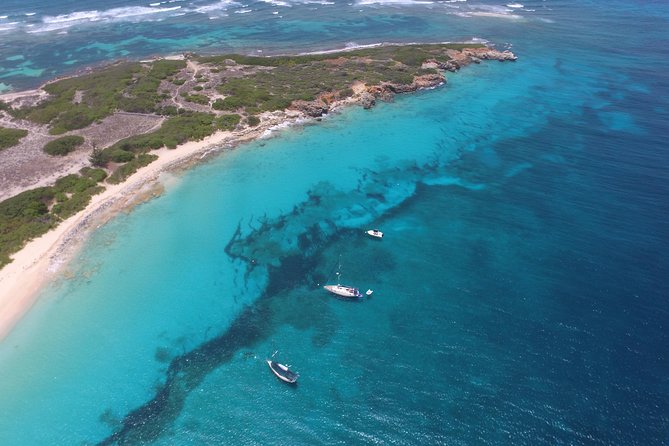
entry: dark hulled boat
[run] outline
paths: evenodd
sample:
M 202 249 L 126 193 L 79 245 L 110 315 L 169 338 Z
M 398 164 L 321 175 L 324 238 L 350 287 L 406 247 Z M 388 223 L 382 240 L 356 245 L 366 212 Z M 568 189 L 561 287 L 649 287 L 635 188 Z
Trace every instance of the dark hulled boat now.
M 266 360 L 269 367 L 276 376 L 283 381 L 291 384 L 296 383 L 299 376 L 300 375 L 290 370 L 287 366 L 271 360 Z

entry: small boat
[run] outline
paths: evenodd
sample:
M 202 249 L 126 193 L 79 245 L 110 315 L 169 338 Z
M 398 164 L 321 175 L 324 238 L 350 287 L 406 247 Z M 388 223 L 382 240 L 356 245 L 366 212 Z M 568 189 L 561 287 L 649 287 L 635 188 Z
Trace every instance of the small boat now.
M 365 232 L 367 233 L 367 234 L 373 237 L 380 238 L 378 239 L 383 238 L 384 233 L 377 229 L 371 229 Z
M 332 293 L 343 297 L 352 298 L 358 298 L 363 296 L 357 288 L 338 284 L 336 285 L 325 285 L 323 288 Z
M 266 361 L 269 367 L 276 376 L 281 380 L 288 383 L 295 383 L 300 375 L 292 371 L 285 365 L 268 359 Z

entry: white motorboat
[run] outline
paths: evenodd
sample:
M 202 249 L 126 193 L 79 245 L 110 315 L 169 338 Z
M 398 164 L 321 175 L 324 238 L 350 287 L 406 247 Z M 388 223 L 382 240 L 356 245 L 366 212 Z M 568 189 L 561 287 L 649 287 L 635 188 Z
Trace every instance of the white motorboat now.
M 383 238 L 384 234 L 380 230 L 376 229 L 371 229 L 366 231 L 367 234 L 373 237 L 379 238 L 379 239 Z
M 266 361 L 269 367 L 276 376 L 281 380 L 285 382 L 293 384 L 298 380 L 299 374 L 292 371 L 285 365 L 268 359 Z

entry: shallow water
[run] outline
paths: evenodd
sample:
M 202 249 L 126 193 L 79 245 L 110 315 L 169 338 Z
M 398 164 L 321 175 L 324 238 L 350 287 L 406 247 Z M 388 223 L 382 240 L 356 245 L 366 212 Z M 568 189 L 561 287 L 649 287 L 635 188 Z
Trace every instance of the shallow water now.
M 351 109 L 320 122 L 229 151 L 188 172 L 168 179 L 166 193 L 97 230 L 62 279 L 45 291 L 37 305 L 0 347 L 0 444 L 277 444 L 391 444 L 665 444 L 668 436 L 667 325 L 667 156 L 663 137 L 667 127 L 667 7 L 660 2 L 524 2 L 524 9 L 472 2 L 420 4 L 249 5 L 248 12 L 212 20 L 198 12 L 151 22 L 110 21 L 95 30 L 79 24 L 51 43 L 39 35 L 29 36 L 36 53 L 69 50 L 87 55 L 70 67 L 118 56 L 120 50 L 138 58 L 154 52 L 225 48 L 272 51 L 343 46 L 347 42 L 455 40 L 475 35 L 511 45 L 521 58 L 515 63 L 487 62 L 451 75 L 445 87 L 395 99 L 372 110 Z M 354 303 L 331 298 L 320 286 L 333 280 L 340 261 L 343 282 L 374 290 L 373 297 Z M 296 388 L 285 386 L 272 376 L 263 359 L 274 354 L 302 374 Z M 37 7 L 27 21 L 73 12 L 63 5 Z M 30 66 L 57 74 L 67 69 L 45 56 L 30 58 Z M 284 17 L 280 27 L 257 17 L 277 8 Z M 39 81 L 15 73 L 0 79 L 15 86 Z M 387 234 L 381 242 L 363 235 L 367 227 L 379 227 Z M 89 52 L 78 50 L 104 34 L 106 45 Z M 3 40 L 0 52 L 13 55 L 19 47 Z M 470 15 L 490 11 L 507 17 Z M 2 68 L 27 62 L 11 59 Z

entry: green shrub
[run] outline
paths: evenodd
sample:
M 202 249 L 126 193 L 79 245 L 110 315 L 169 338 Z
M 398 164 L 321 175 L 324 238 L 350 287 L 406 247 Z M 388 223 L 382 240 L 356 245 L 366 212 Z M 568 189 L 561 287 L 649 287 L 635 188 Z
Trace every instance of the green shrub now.
M 88 178 L 93 180 L 97 183 L 103 181 L 107 177 L 107 173 L 103 169 L 97 168 L 85 167 L 80 170 L 80 175 L 83 177 Z
M 108 182 L 113 184 L 117 184 L 125 180 L 129 176 L 135 172 L 140 168 L 149 164 L 158 158 L 158 156 L 150 154 L 140 154 L 133 160 L 129 162 L 118 167 L 107 180 Z
M 175 107 L 177 106 L 169 105 L 156 110 L 157 114 L 165 116 L 173 116 L 179 114 L 182 110 L 182 109 Z
M 89 161 L 93 166 L 98 167 L 105 167 L 108 163 L 109 159 L 107 155 L 104 151 L 98 148 L 94 148 L 89 157 Z
M 114 162 L 119 163 L 123 163 L 128 162 L 134 159 L 135 155 L 131 152 L 121 149 L 117 149 L 109 154 L 109 159 Z
M 9 255 L 17 251 L 29 240 L 43 234 L 56 224 L 57 219 L 49 214 L 48 205 L 54 199 L 55 193 L 50 187 L 43 187 L 23 192 L 0 203 L 0 267 L 10 262 Z
M 97 182 L 90 178 L 83 177 L 76 174 L 71 174 L 64 177 L 58 179 L 53 187 L 55 192 L 74 193 L 82 192 L 86 190 L 95 186 Z
M 247 122 L 249 126 L 254 127 L 260 124 L 260 118 L 254 115 L 250 115 L 247 119 Z
M 105 187 L 101 186 L 95 186 L 85 190 L 74 193 L 67 201 L 54 205 L 51 212 L 61 218 L 65 219 L 84 209 L 90 201 L 92 196 L 103 191 Z
M 0 150 L 1 150 L 17 145 L 21 139 L 27 135 L 29 131 L 22 129 L 17 129 L 0 127 Z
M 87 125 L 112 113 L 116 107 L 118 94 L 131 82 L 133 77 L 141 68 L 140 64 L 134 63 L 121 63 L 101 69 L 90 74 L 64 79 L 44 85 L 44 90 L 51 94 L 49 99 L 35 106 L 18 109 L 12 112 L 13 116 L 44 124 L 51 124 L 51 133 L 58 134 Z M 77 104 L 73 103 L 76 92 L 81 93 L 81 102 Z
M 83 209 L 89 202 L 91 196 L 105 189 L 97 184 L 106 174 L 100 169 L 85 168 L 81 170 L 82 176 L 74 174 L 68 175 L 57 180 L 54 186 L 38 188 L 26 191 L 8 199 L 0 202 L 0 266 L 10 262 L 10 255 L 18 250 L 28 241 L 43 234 L 57 225 L 60 219 L 68 217 Z
M 179 115 L 168 118 L 157 131 L 146 134 L 133 136 L 120 141 L 112 146 L 105 149 L 104 152 L 109 156 L 118 149 L 134 153 L 143 153 L 163 147 L 174 148 L 178 145 L 191 140 L 199 140 L 210 135 L 215 131 L 214 122 L 215 116 L 209 113 L 193 112 L 185 112 Z
M 84 142 L 84 138 L 80 136 L 76 135 L 68 135 L 51 141 L 44 146 L 43 150 L 48 154 L 54 156 L 63 156 L 73 151 Z
M 122 96 L 118 98 L 119 103 L 118 107 L 128 112 L 150 113 L 155 111 L 157 104 L 164 99 L 164 95 L 158 92 L 161 81 L 166 79 L 175 74 L 180 70 L 185 67 L 185 61 L 157 60 L 152 63 L 148 68 L 143 68 L 140 74 L 126 90 Z
M 218 128 L 222 130 L 230 130 L 230 131 L 234 130 L 239 123 L 241 119 L 240 115 L 234 114 L 229 114 L 227 115 L 223 115 L 217 118 L 216 123 Z
M 199 85 L 197 85 L 193 87 L 193 90 L 196 91 L 201 91 L 205 88 Z
M 224 110 L 225 108 L 225 104 L 221 98 L 217 98 L 212 104 L 212 108 L 216 110 Z
M 70 130 L 79 129 L 86 127 L 98 119 L 98 114 L 94 111 L 85 106 L 80 105 L 69 110 L 63 111 L 52 120 L 50 131 L 51 134 L 62 134 Z
M 201 94 L 182 94 L 182 97 L 187 101 L 203 105 L 208 105 L 209 103 L 209 99 L 210 98 L 205 95 Z

